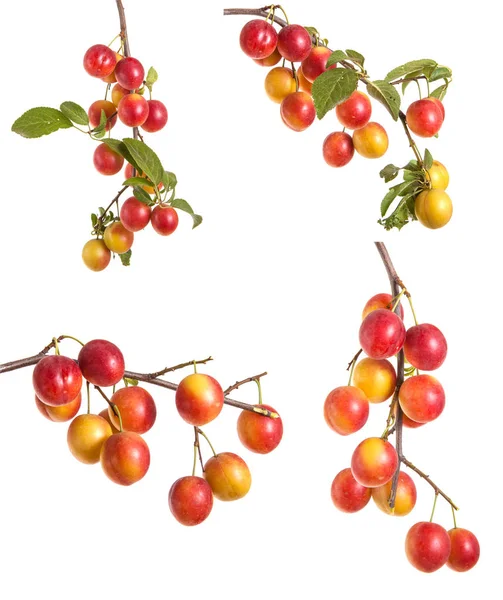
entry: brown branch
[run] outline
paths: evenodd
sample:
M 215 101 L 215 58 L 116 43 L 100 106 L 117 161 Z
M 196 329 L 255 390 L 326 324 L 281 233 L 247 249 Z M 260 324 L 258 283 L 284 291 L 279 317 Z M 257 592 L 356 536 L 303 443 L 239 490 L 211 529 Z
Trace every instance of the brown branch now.
M 194 426 L 194 435 L 195 437 L 194 442 L 194 446 L 197 450 L 198 456 L 202 471 L 204 473 L 205 471 L 201 448 L 200 444 L 199 435 L 199 430 L 197 426 Z
M 36 355 L 3 364 L 0 364 L 0 374 L 35 365 L 54 347 L 54 340 Z M 132 371 L 125 371 L 124 376 L 126 378 L 133 379 L 174 391 L 178 389 L 178 384 L 173 383 L 153 376 L 151 374 L 139 373 Z M 224 404 L 243 410 L 247 410 L 271 418 L 279 418 L 279 414 L 259 406 L 256 406 L 228 398 L 224 392 L 225 397 Z M 61 336 L 56 340 L 60 341 L 66 337 Z
M 422 471 L 405 458 L 403 451 L 403 413 L 398 398 L 400 388 L 404 380 L 404 353 L 402 348 L 397 356 L 397 381 L 393 399 L 390 411 L 390 416 L 394 405 L 395 415 L 394 430 L 396 434 L 396 449 L 399 461 L 398 467 L 392 479 L 392 486 L 388 502 L 391 509 L 395 506 L 397 487 L 401 464 L 404 464 L 413 470 L 422 478 L 456 510 L 459 509 L 450 498 Z M 383 242 L 374 242 L 383 262 L 387 272 L 391 287 L 392 296 L 395 297 L 399 294 L 400 288 L 406 289 L 401 280 L 398 276 L 387 250 Z M 396 313 L 399 308 L 399 302 L 395 308 Z M 386 436 L 390 434 L 391 430 L 385 433 Z
M 346 370 L 349 371 L 356 362 L 358 358 L 361 354 L 363 351 L 363 349 L 359 349 L 359 350 L 354 356 L 350 362 L 349 362 Z
M 229 394 L 232 391 L 237 389 L 242 385 L 250 382 L 257 381 L 262 377 L 267 375 L 267 372 L 263 372 L 263 373 L 237 381 L 232 385 L 227 388 L 224 392 L 225 395 Z
M 123 193 L 130 187 L 128 186 L 123 186 L 110 203 L 105 209 L 102 215 L 99 217 L 97 222 L 93 229 L 97 232 L 101 223 L 102 224 L 103 220 L 106 216 L 108 212 L 112 207 L 118 200 Z
M 279 5 L 272 5 L 256 9 L 224 9 L 223 14 L 225 16 L 242 15 L 257 16 L 266 18 L 269 14 L 270 9 L 274 6 L 276 9 Z M 399 111 L 399 117 L 402 123 L 410 145 L 419 164 L 424 170 L 424 163 L 417 147 L 411 135 L 406 122 L 406 115 L 401 111 Z M 284 19 L 277 17 L 275 13 L 271 18 L 271 20 L 281 27 L 285 27 L 287 23 Z M 356 70 L 353 64 L 343 60 L 338 63 L 347 69 Z M 372 81 L 362 74 L 361 73 L 359 76 L 361 83 L 368 84 Z M 316 44 L 317 40 L 316 36 L 312 35 L 311 38 L 314 44 Z
M 169 372 L 171 372 L 193 365 L 201 364 L 205 364 L 213 359 L 210 355 L 208 358 L 200 360 L 194 360 L 182 363 L 171 367 L 167 367 L 160 371 L 148 374 L 150 378 L 156 378 L 160 377 Z

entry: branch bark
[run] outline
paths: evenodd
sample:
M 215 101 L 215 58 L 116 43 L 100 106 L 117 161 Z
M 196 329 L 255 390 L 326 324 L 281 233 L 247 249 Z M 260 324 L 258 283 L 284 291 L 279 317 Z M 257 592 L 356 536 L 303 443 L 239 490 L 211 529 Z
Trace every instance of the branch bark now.
M 403 450 L 403 412 L 400 406 L 398 399 L 400 388 L 404 380 L 404 353 L 402 349 L 397 356 L 397 381 L 392 403 L 392 410 L 394 404 L 395 416 L 394 428 L 396 436 L 396 449 L 399 461 L 398 467 L 392 479 L 392 486 L 388 502 L 389 506 L 393 509 L 395 505 L 397 487 L 401 464 L 404 464 L 415 472 L 422 478 L 456 510 L 459 509 L 454 503 L 426 474 L 404 457 Z M 391 288 L 392 297 L 396 297 L 405 286 L 399 277 L 392 262 L 386 247 L 383 242 L 374 242 L 379 253 L 387 272 Z M 400 302 L 395 308 L 395 312 L 399 311 Z
M 42 351 L 35 355 L 6 363 L 0 365 L 0 375 L 8 372 L 35 365 L 46 356 L 49 351 L 54 348 L 55 342 L 51 341 Z M 178 384 L 167 381 L 158 377 L 156 373 L 150 374 L 140 373 L 133 371 L 125 371 L 124 377 L 137 380 L 145 383 L 157 386 L 174 391 L 178 389 Z M 264 408 L 239 401 L 230 398 L 225 394 L 224 403 L 228 405 L 242 410 L 246 410 L 257 413 L 270 418 L 279 418 L 278 413 L 270 411 Z M 60 336 L 57 341 L 61 341 L 66 336 Z
M 123 41 L 124 55 L 126 58 L 131 56 L 130 48 L 129 39 L 127 31 L 127 25 L 124 6 L 123 5 L 122 0 L 116 0 L 117 7 L 119 15 L 120 27 L 120 34 Z M 139 134 L 139 130 L 137 127 L 133 127 L 133 138 L 138 140 Z

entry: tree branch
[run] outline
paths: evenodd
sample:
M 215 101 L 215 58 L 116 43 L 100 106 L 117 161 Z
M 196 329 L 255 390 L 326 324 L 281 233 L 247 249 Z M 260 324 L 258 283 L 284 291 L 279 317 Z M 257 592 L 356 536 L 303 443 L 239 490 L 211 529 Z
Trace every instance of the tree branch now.
M 400 388 L 404 380 L 404 354 L 403 349 L 397 354 L 397 379 L 396 386 L 390 410 L 391 415 L 394 406 L 395 415 L 394 430 L 396 434 L 396 449 L 399 461 L 398 467 L 392 479 L 392 486 L 388 502 L 388 504 L 392 510 L 395 505 L 397 487 L 401 464 L 404 464 L 413 470 L 422 478 L 456 510 L 459 509 L 454 503 L 426 474 L 404 457 L 403 450 L 403 413 L 398 399 Z M 376 247 L 380 255 L 386 269 L 390 283 L 392 296 L 395 297 L 399 294 L 401 288 L 406 290 L 405 286 L 398 276 L 387 250 L 383 242 L 375 242 Z M 390 435 L 391 430 L 388 431 L 390 423 L 388 419 L 388 424 L 386 435 Z M 395 312 L 399 311 L 400 302 L 395 308 Z
M 232 8 L 223 10 L 223 15 L 226 16 L 243 15 L 263 17 L 265 18 L 269 16 L 269 11 L 273 8 L 278 8 L 280 5 L 271 5 L 256 9 L 238 9 Z M 401 111 L 399 111 L 399 118 L 402 123 L 410 145 L 419 164 L 424 170 L 424 164 L 418 148 L 411 135 L 406 120 L 406 115 Z M 270 16 L 270 20 L 271 20 L 281 27 L 287 26 L 287 22 L 275 14 Z M 355 70 L 354 65 L 347 61 L 339 61 L 340 65 L 347 69 Z M 360 76 L 360 81 L 365 84 L 370 83 L 370 80 L 364 76 Z M 315 45 L 317 41 L 316 36 L 311 35 L 311 39 Z
M 0 374 L 35 365 L 54 347 L 55 343 L 54 340 L 36 355 L 2 364 L 0 364 Z M 148 374 L 125 370 L 124 378 L 134 379 L 146 383 L 174 391 L 178 389 L 178 384 L 173 383 L 159 378 L 156 374 Z M 279 414 L 264 408 L 228 398 L 226 392 L 224 392 L 225 397 L 224 403 L 230 406 L 244 410 L 247 410 L 271 418 L 279 418 Z M 66 337 L 61 335 L 57 340 L 58 342 Z
M 232 391 L 239 388 L 242 385 L 250 382 L 257 381 L 262 377 L 267 375 L 267 372 L 263 372 L 263 373 L 243 379 L 244 380 L 237 381 L 232 385 L 227 388 L 224 392 L 224 394 L 228 394 Z

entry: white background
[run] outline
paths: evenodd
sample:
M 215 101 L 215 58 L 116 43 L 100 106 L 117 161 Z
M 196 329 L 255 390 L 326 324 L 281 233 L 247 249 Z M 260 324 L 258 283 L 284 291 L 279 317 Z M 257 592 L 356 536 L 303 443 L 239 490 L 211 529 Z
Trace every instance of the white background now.
M 447 116 L 439 139 L 427 142 L 431 152 L 450 170 L 454 216 L 447 228 L 432 233 L 416 223 L 389 235 L 375 223 L 385 187 L 376 174 L 388 161 L 403 164 L 411 157 L 402 130 L 378 105 L 373 114 L 389 131 L 390 148 L 383 160 L 367 161 L 358 156 L 342 170 L 329 169 L 321 158 L 321 141 L 338 126 L 332 114 L 302 135 L 286 129 L 262 88 L 266 72 L 240 53 L 238 38 L 246 17 L 222 17 L 222 2 L 166 3 L 152 0 L 126 1 L 132 51 L 146 66 L 155 65 L 160 76 L 155 95 L 169 106 L 169 124 L 163 132 L 147 138 L 179 180 L 179 191 L 206 220 L 194 233 L 183 215 L 177 233 L 165 240 L 149 230 L 137 235 L 130 269 L 114 264 L 101 274 L 90 273 L 81 263 L 80 251 L 90 232 L 89 212 L 109 201 L 120 186 L 121 177 L 105 178 L 92 169 L 92 142 L 72 130 L 29 141 L 10 133 L 11 122 L 30 107 L 74 100 L 85 106 L 102 96 L 101 84 L 87 76 L 81 65 L 84 52 L 93 43 L 108 43 L 119 30 L 114 1 L 31 1 L 3 6 L 0 42 L 3 58 L 3 86 L 0 136 L 3 174 L 2 197 L 0 363 L 38 352 L 55 334 L 68 333 L 87 340 L 102 336 L 121 346 L 129 369 L 146 371 L 211 354 L 217 359 L 205 369 L 225 385 L 267 369 L 263 399 L 281 411 L 286 429 L 282 444 L 271 456 L 253 456 L 240 446 L 235 429 L 237 411 L 226 406 L 220 418 L 205 429 L 219 450 L 241 453 L 253 472 L 253 488 L 244 500 L 228 504 L 216 502 L 210 518 L 198 528 L 185 528 L 174 522 L 166 500 L 171 483 L 192 468 L 192 430 L 177 417 L 172 393 L 152 388 L 160 412 L 155 429 L 146 435 L 153 459 L 147 478 L 128 489 L 109 483 L 99 468 L 76 463 L 66 447 L 66 426 L 46 422 L 34 407 L 30 368 L 1 376 L 0 596 L 13 600 L 35 595 L 54 599 L 120 596 L 124 598 L 253 598 L 342 596 L 384 598 L 405 592 L 408 598 L 478 595 L 500 567 L 501 428 L 500 351 L 501 202 L 498 179 L 501 170 L 500 81 L 494 75 L 500 50 L 500 29 L 493 2 L 453 3 L 442 1 L 421 8 L 412 3 L 360 1 L 355 7 L 335 3 L 288 1 L 290 20 L 318 27 L 333 49 L 351 47 L 366 55 L 369 73 L 379 79 L 395 66 L 412 59 L 430 57 L 453 68 L 455 80 L 445 102 Z M 357 515 L 343 515 L 332 506 L 329 493 L 332 477 L 349 463 L 352 451 L 361 438 L 382 433 L 387 407 L 375 406 L 366 429 L 349 438 L 338 437 L 323 423 L 323 399 L 332 388 L 346 383 L 346 364 L 357 349 L 360 312 L 368 296 L 389 289 L 386 276 L 372 240 L 384 239 L 400 274 L 412 292 L 419 318 L 440 326 L 449 341 L 449 357 L 438 374 L 447 392 L 447 409 L 437 422 L 416 431 L 405 430 L 405 455 L 430 474 L 461 506 L 458 523 L 476 532 L 483 550 L 479 566 L 464 576 L 445 569 L 425 576 L 408 565 L 403 548 L 406 532 L 414 522 L 428 519 L 434 493 L 416 477 L 419 499 L 415 512 L 403 519 L 387 518 L 371 504 Z M 448 505 L 440 500 L 436 519 L 448 528 L 452 522 Z M 255 386 L 235 392 L 234 397 L 254 402 Z M 67 341 L 62 350 L 75 357 L 76 345 Z M 104 407 L 95 397 L 96 412 Z

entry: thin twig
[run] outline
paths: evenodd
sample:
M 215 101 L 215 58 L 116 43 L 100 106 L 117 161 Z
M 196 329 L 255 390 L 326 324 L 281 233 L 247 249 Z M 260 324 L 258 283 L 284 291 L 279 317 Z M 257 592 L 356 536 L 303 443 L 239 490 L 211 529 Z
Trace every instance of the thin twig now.
M 162 376 L 169 372 L 171 372 L 190 366 L 198 364 L 205 364 L 214 359 L 210 356 L 205 359 L 188 361 L 171 367 L 167 367 L 157 372 L 151 373 L 150 372 L 149 377 L 153 378 L 157 378 Z
M 267 375 L 267 372 L 263 372 L 263 373 L 243 379 L 239 381 L 237 381 L 232 385 L 227 388 L 224 392 L 224 396 L 228 394 L 232 391 L 237 389 L 242 385 L 250 382 L 257 381 L 262 377 Z

